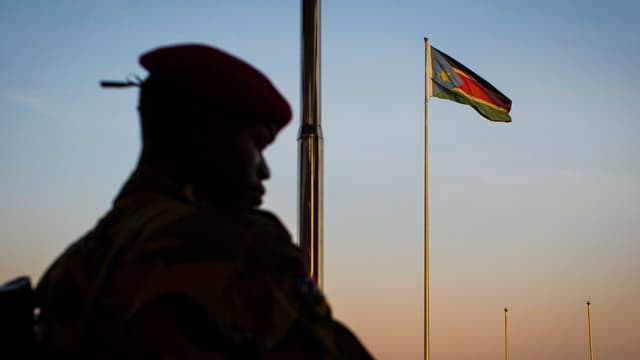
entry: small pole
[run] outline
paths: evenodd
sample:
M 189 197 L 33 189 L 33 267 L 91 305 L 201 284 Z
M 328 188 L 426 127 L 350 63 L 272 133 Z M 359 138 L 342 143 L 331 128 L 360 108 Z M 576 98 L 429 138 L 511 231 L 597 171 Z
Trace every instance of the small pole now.
M 425 52 L 425 76 L 424 121 L 424 172 L 424 251 L 424 334 L 425 336 L 424 351 L 425 360 L 430 360 L 429 311 L 429 208 L 428 193 L 429 193 L 428 182 L 428 104 L 430 76 L 430 47 L 428 38 L 424 36 Z
M 508 314 L 508 309 L 506 306 L 504 309 L 504 318 L 505 338 L 505 360 L 508 360 Z
M 591 305 L 590 301 L 587 301 L 586 304 L 587 306 L 588 324 L 589 342 L 590 360 L 594 360 L 593 346 L 592 341 L 592 330 L 591 309 Z

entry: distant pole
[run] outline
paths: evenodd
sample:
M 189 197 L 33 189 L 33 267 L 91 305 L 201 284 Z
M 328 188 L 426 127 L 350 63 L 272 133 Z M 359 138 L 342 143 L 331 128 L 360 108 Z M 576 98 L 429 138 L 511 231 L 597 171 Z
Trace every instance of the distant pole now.
M 301 106 L 301 124 L 298 137 L 299 149 L 299 192 L 298 225 L 300 246 L 308 256 L 311 275 L 319 287 L 323 287 L 323 139 L 321 125 L 320 102 L 320 0 L 302 0 L 302 23 L 301 27 L 302 37 L 301 69 L 302 73 Z
M 509 355 L 508 346 L 508 308 L 505 307 L 504 310 L 504 317 L 505 345 L 505 360 L 508 360 L 508 353 Z
M 590 360 L 594 360 L 593 346 L 592 341 L 592 330 L 591 309 L 591 305 L 590 301 L 585 302 L 587 306 L 588 324 L 589 338 L 589 342 Z
M 424 296 L 424 327 L 425 341 L 424 346 L 425 360 L 430 360 L 430 355 L 429 319 L 429 215 L 428 193 L 429 195 L 428 183 L 428 110 L 429 84 L 431 76 L 430 56 L 430 50 L 429 40 L 426 36 L 424 39 L 425 47 L 425 87 L 424 110 L 424 163 L 424 217 Z

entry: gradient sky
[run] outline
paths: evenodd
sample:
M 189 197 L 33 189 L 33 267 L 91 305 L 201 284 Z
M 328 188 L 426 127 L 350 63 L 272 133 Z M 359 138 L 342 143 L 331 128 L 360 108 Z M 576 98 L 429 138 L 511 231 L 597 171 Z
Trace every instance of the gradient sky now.
M 485 78 L 513 100 L 512 124 L 490 123 L 466 106 L 439 99 L 430 102 L 431 359 L 498 359 L 503 357 L 503 307 L 510 307 L 511 359 L 588 359 L 586 300 L 592 300 L 595 358 L 623 360 L 640 359 L 640 144 L 640 111 L 638 106 L 640 75 L 640 5 L 635 1 L 371 1 L 327 1 L 322 1 L 322 116 L 325 139 L 325 286 L 336 315 L 350 325 L 379 359 L 421 359 L 423 355 L 423 154 L 424 38 Z M 157 46 L 180 42 L 205 42 L 234 53 L 265 71 L 294 107 L 294 120 L 266 153 L 273 174 L 265 207 L 276 212 L 296 237 L 297 161 L 297 134 L 300 94 L 300 10 L 299 1 L 54 1 L 1 1 L 0 10 L 0 168 L 0 282 L 23 273 L 38 279 L 55 256 L 96 222 L 134 166 L 140 146 L 135 90 L 101 90 L 97 82 L 102 79 L 123 79 L 128 73 L 146 74 L 136 61 L 140 53 Z

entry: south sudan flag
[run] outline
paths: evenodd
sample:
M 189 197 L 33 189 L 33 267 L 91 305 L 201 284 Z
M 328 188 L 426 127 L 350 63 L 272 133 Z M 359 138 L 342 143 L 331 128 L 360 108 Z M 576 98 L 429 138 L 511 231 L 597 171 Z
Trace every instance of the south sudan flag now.
M 430 60 L 431 96 L 447 99 L 472 106 L 476 111 L 489 120 L 503 122 L 511 122 L 511 118 L 509 114 L 511 107 L 511 100 L 503 94 L 488 82 L 460 63 L 446 54 L 430 46 L 429 51 Z

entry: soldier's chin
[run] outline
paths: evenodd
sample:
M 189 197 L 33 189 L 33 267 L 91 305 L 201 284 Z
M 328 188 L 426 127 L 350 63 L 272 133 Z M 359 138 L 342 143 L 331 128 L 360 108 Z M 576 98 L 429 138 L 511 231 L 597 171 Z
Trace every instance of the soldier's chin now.
M 251 208 L 255 208 L 260 207 L 263 203 L 262 195 L 257 195 L 257 194 L 253 196 L 252 196 L 249 202 Z

